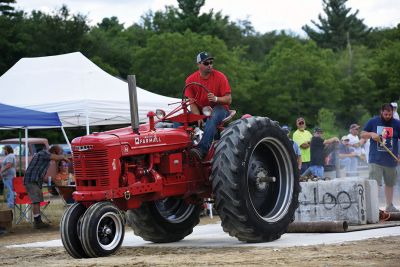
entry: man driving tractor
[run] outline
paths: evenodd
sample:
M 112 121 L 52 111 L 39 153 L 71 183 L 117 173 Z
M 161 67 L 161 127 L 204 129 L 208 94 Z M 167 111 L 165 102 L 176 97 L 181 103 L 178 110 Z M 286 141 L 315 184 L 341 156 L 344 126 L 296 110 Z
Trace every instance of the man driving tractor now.
M 196 85 L 192 86 L 186 90 L 185 96 L 196 101 L 190 105 L 191 112 L 195 114 L 201 114 L 201 111 L 204 106 L 211 106 L 213 109 L 212 115 L 206 120 L 203 136 L 197 147 L 191 149 L 190 154 L 201 160 L 206 156 L 217 131 L 217 127 L 229 114 L 229 106 L 232 102 L 231 93 L 231 89 L 227 77 L 221 72 L 213 69 L 213 65 L 214 57 L 210 56 L 207 52 L 202 52 L 197 55 L 196 60 L 199 70 L 191 74 L 186 80 L 186 85 L 194 82 L 202 84 L 209 89 L 209 92 Z M 204 121 L 199 121 L 199 127 L 203 122 Z

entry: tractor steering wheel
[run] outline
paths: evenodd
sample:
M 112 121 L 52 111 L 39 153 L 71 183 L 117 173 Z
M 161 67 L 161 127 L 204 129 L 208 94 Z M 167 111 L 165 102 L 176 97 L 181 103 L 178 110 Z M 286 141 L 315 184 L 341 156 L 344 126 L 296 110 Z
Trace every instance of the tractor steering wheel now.
M 187 98 L 185 95 L 186 89 L 191 86 L 198 86 L 205 90 L 206 90 L 207 93 L 210 93 L 210 90 L 205 86 L 199 83 L 195 82 L 191 82 L 184 86 L 182 93 L 182 98 L 181 105 L 176 108 L 163 118 L 159 120 L 164 121 L 169 120 L 174 121 L 172 118 L 180 115 L 175 115 L 181 110 L 186 110 L 187 113 L 188 111 L 188 107 L 192 104 L 197 102 L 196 98 L 197 98 L 199 94 L 199 92 L 198 91 L 195 97 L 195 98 Z M 198 119 L 199 118 L 195 119 L 198 120 Z
M 182 96 L 182 101 L 187 101 L 187 105 L 188 103 L 189 105 L 197 101 L 196 100 L 196 99 L 198 95 L 198 93 L 197 93 L 195 98 L 192 98 L 192 103 L 190 100 L 189 101 L 185 95 L 186 89 L 190 87 L 191 86 L 199 86 L 205 90 L 206 90 L 207 93 L 210 93 L 210 90 L 205 86 L 197 82 L 190 82 L 192 83 L 188 83 L 183 89 Z

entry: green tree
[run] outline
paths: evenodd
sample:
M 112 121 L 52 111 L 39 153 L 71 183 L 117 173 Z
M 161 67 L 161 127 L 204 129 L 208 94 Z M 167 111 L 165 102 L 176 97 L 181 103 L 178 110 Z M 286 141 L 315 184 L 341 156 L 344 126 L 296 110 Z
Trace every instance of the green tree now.
M 20 26 L 24 22 L 24 17 L 23 12 L 17 12 L 12 16 L 0 15 L 0 51 L 2 51 L 0 54 L 0 76 L 6 71 L 22 57 L 25 55 L 26 44 L 23 40 L 25 33 Z
M 86 17 L 81 15 L 71 15 L 67 7 L 63 6 L 58 11 L 51 15 L 45 14 L 39 11 L 34 11 L 29 15 L 21 11 L 15 12 L 13 16 L 0 16 L 0 52 L 0 74 L 4 72 L 19 60 L 24 57 L 29 57 L 53 55 L 61 54 L 71 52 L 80 51 L 83 46 L 86 34 L 89 29 L 86 23 Z
M 325 134 L 325 139 L 331 138 L 331 137 L 335 136 L 339 136 L 338 128 L 336 126 L 336 119 L 335 112 L 332 110 L 324 108 L 321 108 L 318 112 L 317 122 L 318 126 L 324 130 Z
M 253 93 L 252 97 L 254 101 L 253 109 L 255 114 L 264 114 L 280 121 L 283 123 L 293 122 L 297 116 L 304 116 L 312 125 L 316 123 L 318 110 L 323 107 L 333 110 L 342 97 L 342 91 L 338 86 L 335 79 L 334 56 L 330 50 L 319 49 L 314 42 L 310 42 L 303 44 L 296 40 L 292 39 L 283 41 L 278 43 L 267 56 L 265 62 L 258 90 Z
M 134 52 L 132 66 L 130 73 L 136 74 L 138 85 L 148 90 L 165 95 L 177 97 L 181 96 L 183 86 L 188 75 L 197 70 L 195 58 L 198 53 L 202 51 L 207 51 L 215 56 L 214 67 L 219 70 L 225 73 L 231 85 L 233 98 L 234 107 L 239 107 L 239 101 L 244 104 L 249 95 L 247 92 L 254 84 L 252 72 L 254 72 L 254 65 L 240 60 L 243 50 L 238 49 L 232 50 L 228 49 L 222 40 L 208 35 L 200 35 L 187 30 L 184 34 L 176 33 L 166 33 L 152 36 L 149 39 L 146 47 L 137 47 Z
M 383 46 L 378 49 L 374 50 L 374 59 L 375 63 L 367 72 L 376 85 L 376 90 L 367 96 L 370 97 L 369 111 L 373 114 L 376 114 L 376 110 L 381 104 L 394 101 L 399 99 L 400 77 L 400 41 L 395 42 L 388 42 Z
M 126 79 L 131 65 L 132 57 L 132 47 L 134 46 L 131 41 L 130 41 L 123 24 L 119 23 L 117 16 L 109 18 L 104 18 L 101 23 L 92 28 L 86 39 L 86 44 L 83 50 L 87 56 L 93 60 L 102 68 L 112 71 L 109 73 Z
M 171 6 L 166 6 L 164 11 L 149 12 L 142 16 L 142 23 L 145 29 L 158 33 L 175 32 L 183 33 L 188 30 L 201 34 L 214 36 L 224 41 L 231 48 L 241 45 L 245 37 L 255 34 L 254 29 L 249 20 L 241 20 L 236 23 L 229 21 L 229 16 L 223 15 L 221 11 L 215 12 L 212 9 L 207 12 L 200 13 L 201 6 L 202 8 L 206 0 L 178 0 L 178 8 Z
M 16 3 L 16 1 L 14 0 L 0 0 L 0 15 L 2 15 L 9 16 L 14 14 L 14 7 L 11 5 Z
M 351 60 L 349 59 L 349 55 L 345 50 L 337 54 L 336 65 L 338 72 L 336 79 L 339 86 L 344 92 L 342 100 L 337 104 L 337 114 L 338 122 L 346 128 L 351 124 L 359 122 L 359 119 L 368 111 L 369 107 L 374 105 L 372 101 L 377 98 L 374 96 L 378 93 L 375 82 L 371 76 L 370 71 L 375 68 L 376 63 L 372 51 L 363 46 L 354 46 Z
M 347 0 L 323 0 L 323 7 L 326 17 L 322 17 L 321 13 L 318 17 L 320 24 L 312 20 L 312 24 L 318 29 L 316 30 L 306 24 L 302 28 L 312 40 L 313 40 L 321 47 L 326 48 L 330 48 L 336 51 L 346 48 L 350 44 L 362 43 L 371 30 L 364 24 L 362 19 L 357 19 L 358 10 L 352 14 L 350 13 L 351 9 L 346 7 Z
M 382 45 L 385 45 L 386 42 L 391 41 L 393 42 L 400 41 L 400 23 L 396 26 L 398 27 L 390 28 L 377 28 L 373 29 L 369 35 L 367 40 L 366 45 L 369 48 L 378 48 Z
M 89 30 L 86 17 L 79 14 L 75 15 L 71 15 L 69 9 L 65 6 L 63 6 L 52 15 L 45 14 L 39 11 L 32 11 L 31 15 L 27 18 L 22 26 L 25 33 L 25 42 L 30 45 L 26 47 L 28 56 L 42 56 L 53 55 L 71 52 L 80 51 L 80 50 L 84 43 L 86 34 Z
M 215 13 L 213 10 L 200 14 L 200 10 L 206 0 L 177 0 L 178 4 L 178 8 L 171 6 L 166 6 L 164 11 L 149 12 L 142 17 L 143 25 L 148 29 L 159 33 L 174 32 L 184 33 L 187 30 L 197 33 L 213 35 L 214 36 L 222 37 L 226 27 L 230 27 L 229 16 L 223 16 L 220 11 Z M 231 32 L 231 28 L 227 29 Z

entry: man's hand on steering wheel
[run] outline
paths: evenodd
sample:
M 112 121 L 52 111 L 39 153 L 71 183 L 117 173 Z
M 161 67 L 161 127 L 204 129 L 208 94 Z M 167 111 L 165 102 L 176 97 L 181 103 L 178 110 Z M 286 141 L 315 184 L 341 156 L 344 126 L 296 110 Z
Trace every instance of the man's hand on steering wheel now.
M 207 95 L 208 99 L 210 103 L 217 103 L 218 101 L 218 97 L 216 96 L 211 92 L 210 91 Z

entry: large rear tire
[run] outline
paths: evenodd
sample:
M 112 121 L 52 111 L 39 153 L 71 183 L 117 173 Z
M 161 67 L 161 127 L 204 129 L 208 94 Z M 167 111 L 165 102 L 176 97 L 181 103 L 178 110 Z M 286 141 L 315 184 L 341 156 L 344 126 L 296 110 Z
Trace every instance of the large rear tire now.
M 288 226 L 294 219 L 294 214 L 298 204 L 298 195 L 300 190 L 297 164 L 292 144 L 276 122 L 264 117 L 251 117 L 233 122 L 223 132 L 220 140 L 217 144 L 212 164 L 212 172 L 211 179 L 216 201 L 216 208 L 221 218 L 223 230 L 241 241 L 252 242 L 261 242 L 277 240 L 286 231 Z
M 145 202 L 138 209 L 132 209 L 127 212 L 127 224 L 133 228 L 135 234 L 143 238 L 144 240 L 156 243 L 164 243 L 180 241 L 188 235 L 192 233 L 193 229 L 199 222 L 199 218 L 201 209 L 201 205 L 187 204 L 184 199 L 174 197 L 170 197 L 159 201 Z
M 86 211 L 86 207 L 79 203 L 75 203 L 66 210 L 61 220 L 60 225 L 60 229 L 62 242 L 67 252 L 73 257 L 78 259 L 81 258 L 87 258 L 88 256 L 84 250 L 81 243 L 79 236 L 80 232 L 80 225 L 81 221 L 80 220 L 82 216 Z
M 81 240 L 83 248 L 89 257 L 104 257 L 113 254 L 121 245 L 123 241 L 125 232 L 124 227 L 124 218 L 119 209 L 110 202 L 98 202 L 88 208 L 83 217 L 81 227 Z

